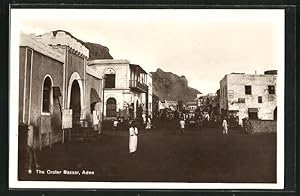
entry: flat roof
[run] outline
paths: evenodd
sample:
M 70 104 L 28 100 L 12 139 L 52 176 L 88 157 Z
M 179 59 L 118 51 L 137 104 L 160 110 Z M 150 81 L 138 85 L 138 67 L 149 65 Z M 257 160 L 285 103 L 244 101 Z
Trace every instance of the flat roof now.
M 95 60 L 91 60 L 87 61 L 87 64 L 88 66 L 100 64 L 127 64 L 131 63 L 127 60 L 123 59 L 97 59 Z

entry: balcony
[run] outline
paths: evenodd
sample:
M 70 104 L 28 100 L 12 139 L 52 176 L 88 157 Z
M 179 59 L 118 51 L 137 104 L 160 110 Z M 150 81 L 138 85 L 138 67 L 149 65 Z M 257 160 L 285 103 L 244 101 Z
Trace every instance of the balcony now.
M 145 84 L 138 82 L 140 81 L 134 80 L 129 80 L 129 86 L 132 90 L 136 90 L 137 91 L 146 93 L 148 89 L 148 86 Z

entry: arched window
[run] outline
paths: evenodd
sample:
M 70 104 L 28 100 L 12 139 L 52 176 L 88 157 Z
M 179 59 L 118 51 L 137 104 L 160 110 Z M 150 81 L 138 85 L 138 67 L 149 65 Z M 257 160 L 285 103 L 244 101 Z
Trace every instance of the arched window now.
M 43 101 L 42 108 L 42 112 L 49 113 L 50 113 L 51 103 L 51 93 L 52 85 L 51 80 L 49 76 L 47 76 L 44 81 L 43 88 L 43 98 L 42 103 Z
M 114 98 L 110 98 L 107 100 L 106 107 L 106 117 L 115 117 L 117 116 L 116 109 L 116 100 Z

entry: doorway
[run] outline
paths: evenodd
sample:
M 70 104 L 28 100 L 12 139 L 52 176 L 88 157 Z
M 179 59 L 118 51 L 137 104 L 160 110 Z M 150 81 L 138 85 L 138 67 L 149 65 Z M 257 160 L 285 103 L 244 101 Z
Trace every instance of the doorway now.
M 115 117 L 117 116 L 116 109 L 116 100 L 114 98 L 110 98 L 107 100 L 106 107 L 106 117 Z
M 73 127 L 80 127 L 81 108 L 81 106 L 80 99 L 81 101 L 80 89 L 79 84 L 77 80 L 74 80 L 72 84 L 71 91 L 70 108 L 71 110 L 72 108 L 72 123 Z
M 277 120 L 277 106 L 274 110 L 273 116 L 273 120 Z

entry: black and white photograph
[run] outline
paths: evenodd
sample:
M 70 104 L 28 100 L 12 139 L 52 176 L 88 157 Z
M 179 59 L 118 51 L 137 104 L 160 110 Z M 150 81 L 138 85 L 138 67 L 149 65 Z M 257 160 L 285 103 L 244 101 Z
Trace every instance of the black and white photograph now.
M 284 122 L 285 14 L 284 9 L 45 9 L 11 8 L 10 13 L 10 70 L 9 188 L 74 188 L 115 189 L 284 189 Z

